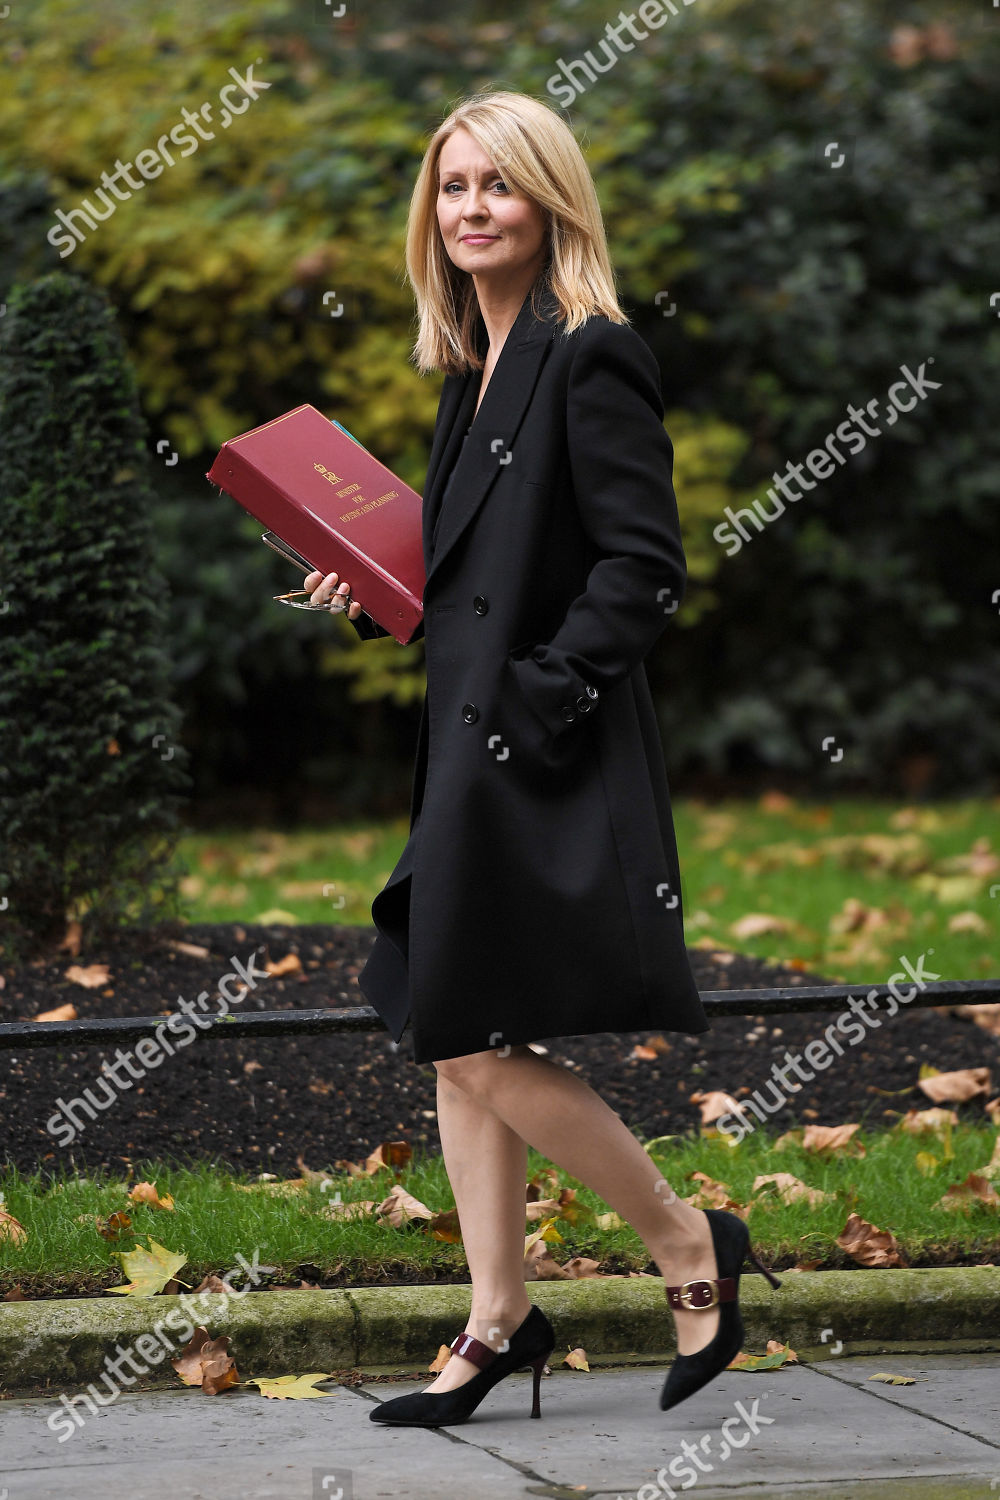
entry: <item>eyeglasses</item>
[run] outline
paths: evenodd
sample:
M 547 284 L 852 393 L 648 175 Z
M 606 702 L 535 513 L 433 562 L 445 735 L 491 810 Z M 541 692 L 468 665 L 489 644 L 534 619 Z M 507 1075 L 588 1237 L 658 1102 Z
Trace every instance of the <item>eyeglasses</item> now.
M 310 603 L 311 590 L 297 589 L 284 594 L 271 597 L 276 601 L 294 608 L 335 613 L 345 612 L 353 601 L 349 592 L 345 594 L 336 592 L 324 603 Z M 261 540 L 280 555 L 307 573 L 316 571 L 309 562 L 274 533 L 269 531 L 262 535 Z
M 302 600 L 310 601 L 311 590 L 297 589 L 285 594 L 271 597 L 276 601 L 300 609 L 324 611 L 334 613 L 345 612 L 353 601 L 350 594 L 335 593 L 324 603 L 300 602 Z

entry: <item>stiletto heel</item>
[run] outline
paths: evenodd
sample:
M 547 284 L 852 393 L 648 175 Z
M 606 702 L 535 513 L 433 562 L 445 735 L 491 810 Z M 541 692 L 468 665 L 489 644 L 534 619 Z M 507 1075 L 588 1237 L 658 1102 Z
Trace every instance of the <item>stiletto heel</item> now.
M 540 1417 L 539 1388 L 542 1372 L 555 1344 L 554 1330 L 542 1310 L 533 1304 L 528 1315 L 506 1342 L 507 1347 L 499 1353 L 467 1333 L 458 1334 L 449 1347 L 479 1367 L 479 1372 L 459 1387 L 439 1393 L 418 1392 L 384 1401 L 370 1412 L 371 1421 L 403 1425 L 441 1426 L 458 1424 L 466 1420 L 493 1386 L 510 1373 L 530 1365 L 533 1371 L 533 1384 L 531 1417 Z
M 697 1278 L 665 1289 L 670 1307 L 697 1310 L 720 1304 L 719 1323 L 715 1336 L 701 1349 L 689 1355 L 676 1354 L 660 1394 L 660 1409 L 667 1410 L 688 1397 L 726 1368 L 741 1348 L 745 1331 L 740 1311 L 738 1295 L 741 1267 L 747 1257 L 774 1287 L 782 1284 L 771 1270 L 762 1264 L 750 1246 L 748 1227 L 737 1215 L 721 1209 L 706 1209 L 705 1213 L 709 1221 L 719 1276 L 715 1278 Z
M 765 1276 L 773 1287 L 777 1287 L 781 1285 L 780 1279 L 767 1267 L 763 1265 L 753 1251 L 748 1247 L 747 1252 L 747 1256 L 753 1263 L 756 1269 Z
M 541 1354 L 532 1362 L 533 1378 L 532 1408 L 529 1417 L 540 1418 L 540 1406 L 539 1401 L 541 1376 L 547 1359 L 547 1354 Z

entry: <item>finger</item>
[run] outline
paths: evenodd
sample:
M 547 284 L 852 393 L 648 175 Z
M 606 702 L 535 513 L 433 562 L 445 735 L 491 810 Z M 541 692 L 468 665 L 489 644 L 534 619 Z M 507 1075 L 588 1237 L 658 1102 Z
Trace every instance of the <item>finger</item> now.
M 308 590 L 314 589 L 322 576 L 320 570 L 314 570 L 307 575 L 303 581 L 303 587 Z

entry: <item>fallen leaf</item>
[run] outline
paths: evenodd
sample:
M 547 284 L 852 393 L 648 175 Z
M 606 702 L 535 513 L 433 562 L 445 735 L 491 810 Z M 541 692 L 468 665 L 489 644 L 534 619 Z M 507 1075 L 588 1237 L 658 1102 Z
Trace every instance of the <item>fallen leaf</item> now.
M 451 1359 L 452 1355 L 452 1350 L 449 1346 L 441 1344 L 439 1348 L 438 1352 L 433 1361 L 428 1367 L 429 1371 L 434 1374 L 440 1373 Z
M 981 1095 L 987 1095 L 991 1090 L 991 1075 L 989 1067 L 975 1067 L 937 1073 L 919 1078 L 917 1085 L 934 1103 L 951 1102 L 964 1102 Z
M 960 1122 L 956 1111 L 937 1107 L 923 1109 L 911 1108 L 897 1121 L 896 1128 L 912 1134 L 930 1132 L 941 1133 Z
M 434 1212 L 427 1207 L 397 1182 L 383 1201 L 377 1205 L 374 1211 L 375 1218 L 397 1229 L 417 1219 L 428 1220 L 434 1219 Z
M 131 1200 L 144 1203 L 156 1208 L 174 1210 L 174 1202 L 172 1196 L 168 1195 L 161 1199 L 154 1184 L 150 1182 L 141 1182 L 134 1185 L 128 1195 Z
M 66 1003 L 53 1009 L 38 1014 L 29 1019 L 39 1022 L 56 1022 L 73 1020 L 78 1018 L 78 1012 L 75 1006 L 70 1003 Z
M 962 1183 L 949 1187 L 934 1206 L 939 1208 L 967 1210 L 975 1199 L 992 1208 L 1000 1207 L 1000 1196 L 987 1177 L 970 1171 Z
M 297 1400 L 329 1396 L 334 1393 L 314 1389 L 317 1382 L 333 1378 L 332 1374 L 314 1372 L 308 1374 L 283 1376 L 257 1379 L 249 1378 L 243 1384 L 257 1386 L 261 1394 L 270 1399 Z
M 971 1003 L 949 1007 L 952 1013 L 964 1019 L 970 1020 L 992 1035 L 1000 1035 L 1000 1005 L 993 1003 Z
M 187 1257 L 185 1253 L 176 1254 L 149 1237 L 148 1249 L 140 1246 L 130 1251 L 113 1251 L 109 1253 L 120 1260 L 125 1274 L 133 1278 L 127 1285 L 108 1288 L 110 1294 L 149 1297 L 162 1291 L 168 1281 L 175 1278 L 175 1272 L 187 1263 Z
M 131 1217 L 123 1211 L 116 1211 L 106 1218 L 95 1216 L 95 1226 L 99 1235 L 107 1240 L 112 1241 L 119 1239 L 121 1235 L 130 1231 L 132 1223 Z M 88 1216 L 81 1216 L 81 1221 L 86 1221 Z
M 905 1266 L 904 1261 L 897 1242 L 890 1231 L 878 1229 L 853 1211 L 849 1216 L 844 1227 L 836 1239 L 836 1244 L 861 1265 L 873 1267 Z
M 451 1209 L 434 1215 L 428 1222 L 427 1227 L 433 1237 L 447 1243 L 462 1244 L 462 1236 L 460 1222 L 457 1209 Z
M 19 1285 L 7 1291 L 4 1295 L 2 1300 L 6 1302 L 23 1301 L 28 1300 Z
M 868 1379 L 874 1381 L 896 1385 L 905 1385 L 917 1383 L 916 1378 L 889 1373 L 880 1372 L 870 1375 Z
M 583 1347 L 577 1347 L 562 1357 L 562 1363 L 571 1369 L 589 1371 L 590 1367 Z
M 198 1286 L 193 1289 L 192 1296 L 198 1295 L 204 1292 L 229 1295 L 229 1290 L 219 1275 L 209 1272 Z
M 0 1207 L 0 1240 L 9 1240 L 15 1244 L 24 1244 L 27 1238 L 27 1232 L 18 1220 Z
M 967 910 L 950 916 L 947 925 L 947 930 L 952 933 L 971 932 L 980 935 L 989 932 L 989 926 L 977 911 Z
M 290 952 L 283 959 L 276 961 L 268 960 L 265 965 L 265 972 L 272 977 L 279 977 L 291 973 L 297 973 L 302 971 L 301 959 L 297 953 Z
M 787 920 L 768 913 L 749 913 L 729 925 L 729 932 L 740 941 L 772 933 L 786 933 L 793 925 Z
M 353 1177 L 371 1176 L 377 1171 L 386 1169 L 396 1171 L 408 1165 L 412 1157 L 412 1147 L 407 1141 L 390 1141 L 381 1143 L 369 1156 L 363 1164 L 358 1164 L 345 1159 L 338 1159 L 334 1164 L 336 1168 L 345 1170 Z
M 375 1200 L 354 1200 L 349 1202 L 329 1201 L 318 1211 L 322 1215 L 337 1219 L 363 1219 L 371 1217 L 376 1207 Z
M 740 1116 L 741 1107 L 731 1094 L 719 1090 L 707 1091 L 694 1091 L 689 1096 L 689 1101 L 701 1107 L 701 1125 L 709 1125 L 728 1112 Z
M 760 1355 L 751 1355 L 741 1350 L 726 1367 L 730 1369 L 744 1370 L 749 1372 L 777 1368 L 786 1364 L 798 1362 L 797 1355 L 788 1344 L 782 1344 L 775 1340 L 769 1340 L 766 1346 L 767 1353 Z
M 222 1335 L 213 1341 L 204 1326 L 200 1326 L 195 1329 L 189 1342 L 177 1357 L 170 1362 L 181 1380 L 188 1386 L 198 1386 L 207 1394 L 214 1395 L 239 1383 L 234 1359 L 228 1352 L 228 1336 Z
M 65 972 L 64 978 L 85 988 L 97 988 L 109 982 L 109 969 L 107 964 L 95 964 L 84 967 L 77 965 L 71 965 Z
M 807 1151 L 842 1151 L 848 1155 L 865 1156 L 865 1150 L 862 1141 L 851 1139 L 860 1127 L 859 1122 L 833 1126 L 825 1126 L 810 1124 L 804 1127 L 801 1143 L 803 1149 Z
M 789 1204 L 804 1198 L 813 1206 L 834 1199 L 835 1195 L 816 1188 L 810 1187 L 791 1173 L 759 1174 L 753 1181 L 751 1192 L 756 1192 L 758 1188 L 773 1183 L 777 1195 L 782 1203 Z

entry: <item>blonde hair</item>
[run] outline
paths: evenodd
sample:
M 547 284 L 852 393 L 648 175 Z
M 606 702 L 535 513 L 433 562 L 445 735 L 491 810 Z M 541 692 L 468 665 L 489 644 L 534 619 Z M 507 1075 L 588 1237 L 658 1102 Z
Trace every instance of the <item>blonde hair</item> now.
M 419 330 L 411 355 L 422 375 L 437 370 L 459 375 L 484 367 L 474 339 L 478 302 L 471 274 L 456 267 L 446 252 L 437 218 L 438 163 L 443 144 L 457 128 L 465 128 L 489 157 L 510 188 L 534 200 L 544 212 L 548 234 L 548 259 L 532 290 L 532 308 L 537 313 L 536 293 L 544 287 L 554 294 L 565 334 L 573 331 L 595 313 L 624 324 L 630 321 L 619 305 L 596 188 L 580 148 L 568 126 L 550 105 L 531 96 L 507 91 L 484 91 L 464 99 L 440 124 L 427 147 L 411 197 L 406 234 L 406 265 L 417 303 Z

